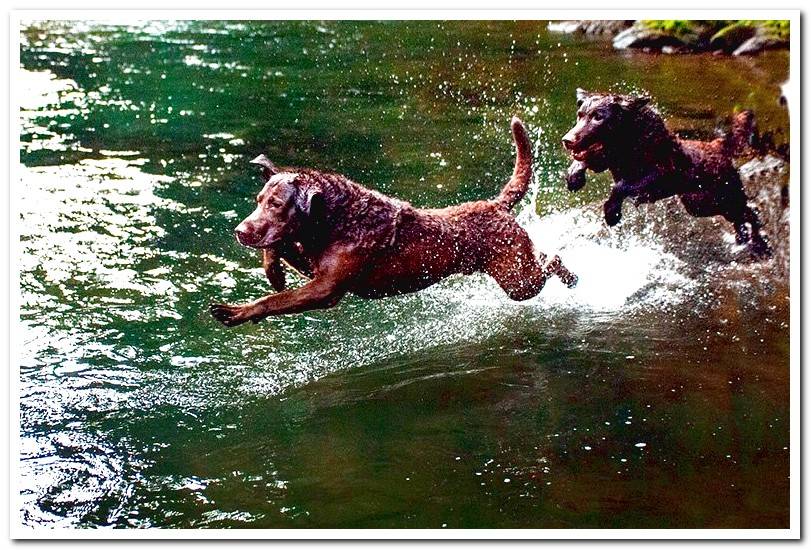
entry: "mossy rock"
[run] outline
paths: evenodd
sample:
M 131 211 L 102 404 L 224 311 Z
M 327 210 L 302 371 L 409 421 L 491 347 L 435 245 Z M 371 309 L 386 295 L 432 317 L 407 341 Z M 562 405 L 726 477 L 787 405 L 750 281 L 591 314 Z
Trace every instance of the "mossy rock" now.
M 660 50 L 664 47 L 670 47 L 681 48 L 685 47 L 685 43 L 678 37 L 672 35 L 660 30 L 634 25 L 614 37 L 613 46 L 618 49 L 626 49 L 631 48 L 642 49 L 646 48 Z
M 749 23 L 753 24 L 758 27 L 758 34 L 774 39 L 780 39 L 788 42 L 790 37 L 790 20 L 761 20 L 759 21 L 746 21 Z
M 789 48 L 789 43 L 788 39 L 783 38 L 776 36 L 764 35 L 759 33 L 747 40 L 736 49 L 732 54 L 736 56 L 749 55 L 756 55 L 766 50 L 783 49 Z
M 713 50 L 722 50 L 729 53 L 735 50 L 743 43 L 754 36 L 758 31 L 757 27 L 747 22 L 739 22 L 726 26 L 714 34 L 710 39 L 709 48 Z
M 708 48 L 711 37 L 722 28 L 731 22 L 726 21 L 704 20 L 639 20 L 629 29 L 615 37 L 614 46 L 620 49 L 627 48 L 651 48 L 674 47 L 678 49 L 700 51 Z

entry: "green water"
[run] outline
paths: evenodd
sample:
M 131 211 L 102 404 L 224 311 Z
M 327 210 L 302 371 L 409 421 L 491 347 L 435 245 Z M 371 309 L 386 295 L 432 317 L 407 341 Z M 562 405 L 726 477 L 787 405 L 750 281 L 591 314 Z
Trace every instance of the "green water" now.
M 616 53 L 605 42 L 548 34 L 543 22 L 209 22 L 80 23 L 31 21 L 24 30 L 18 83 L 22 87 L 21 180 L 12 182 L 21 201 L 19 214 L 22 341 L 14 342 L 19 356 L 21 521 L 28 526 L 199 527 L 788 527 L 789 439 L 788 280 L 773 264 L 734 263 L 729 228 L 709 220 L 671 219 L 664 207 L 627 213 L 623 226 L 608 232 L 591 203 L 607 195 L 608 182 L 600 176 L 579 194 L 566 193 L 560 174 L 567 162 L 558 141 L 574 121 L 574 88 L 649 91 L 671 125 L 687 135 L 710 136 L 736 106 L 755 109 L 762 128 L 787 139 L 787 114 L 777 103 L 778 86 L 788 76 L 788 54 L 776 51 L 754 59 Z M 540 249 L 560 253 L 582 281 L 574 292 L 552 282 L 537 299 L 513 304 L 487 277 L 455 277 L 418 294 L 373 301 L 347 297 L 335 308 L 226 330 L 206 314 L 210 301 L 243 302 L 269 292 L 255 252 L 237 245 L 231 230 L 250 210 L 261 181 L 247 161 L 263 151 L 276 162 L 339 171 L 368 186 L 425 207 L 494 196 L 511 171 L 512 151 L 507 121 L 515 113 L 528 123 L 536 146 L 536 187 L 516 212 Z M 664 246 L 674 233 L 683 249 Z

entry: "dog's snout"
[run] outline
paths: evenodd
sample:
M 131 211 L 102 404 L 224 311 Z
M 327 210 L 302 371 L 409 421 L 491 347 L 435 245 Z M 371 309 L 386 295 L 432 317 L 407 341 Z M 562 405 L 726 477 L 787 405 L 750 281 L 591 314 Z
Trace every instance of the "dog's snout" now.
M 248 245 L 252 244 L 251 233 L 244 222 L 238 225 L 234 230 L 235 236 L 238 242 L 244 245 Z
M 572 127 L 562 138 L 562 143 L 565 149 L 570 151 L 574 149 L 578 139 L 577 131 L 577 127 Z

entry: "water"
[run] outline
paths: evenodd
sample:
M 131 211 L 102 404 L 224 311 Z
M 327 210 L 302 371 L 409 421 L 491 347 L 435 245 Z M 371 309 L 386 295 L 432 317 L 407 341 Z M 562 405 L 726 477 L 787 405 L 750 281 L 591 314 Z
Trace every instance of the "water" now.
M 30 22 L 25 28 L 17 81 L 22 88 L 20 218 L 22 311 L 20 352 L 21 522 L 29 526 L 133 527 L 788 527 L 789 439 L 788 229 L 776 198 L 786 173 L 766 174 L 759 199 L 777 254 L 769 263 L 752 264 L 719 220 L 692 220 L 672 201 L 642 208 L 626 205 L 624 224 L 609 231 L 600 219 L 598 200 L 607 194 L 608 180 L 596 176 L 581 194 L 567 194 L 560 175 L 567 162 L 557 142 L 573 121 L 575 87 L 649 91 L 672 125 L 690 135 L 709 136 L 735 106 L 755 108 L 761 127 L 787 139 L 787 116 L 775 99 L 789 69 L 784 51 L 752 59 L 617 53 L 603 42 L 547 34 L 543 22 L 207 22 L 132 23 Z M 512 113 L 522 115 L 536 142 L 535 186 L 516 212 L 540 250 L 560 254 L 581 280 L 574 292 L 554 281 L 534 300 L 514 304 L 486 276 L 454 277 L 421 293 L 374 301 L 348 297 L 335 308 L 226 330 L 207 315 L 211 301 L 245 302 L 269 291 L 255 253 L 236 244 L 231 230 L 250 209 L 260 178 L 246 162 L 261 151 L 278 163 L 337 170 L 373 188 L 426 207 L 494 196 L 511 171 L 512 151 L 507 124 Z

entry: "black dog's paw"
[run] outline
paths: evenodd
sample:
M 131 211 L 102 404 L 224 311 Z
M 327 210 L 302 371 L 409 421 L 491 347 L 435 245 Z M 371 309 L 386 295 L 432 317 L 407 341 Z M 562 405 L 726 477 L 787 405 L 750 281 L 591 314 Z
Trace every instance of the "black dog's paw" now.
M 760 260 L 765 260 L 771 258 L 773 254 L 773 252 L 769 244 L 765 240 L 761 239 L 753 239 L 749 246 L 749 250 L 751 254 L 755 259 Z
M 735 241 L 737 245 L 743 245 L 750 241 L 750 233 L 746 227 L 742 226 L 738 228 L 736 228 Z
M 227 304 L 211 304 L 209 308 L 210 313 L 216 320 L 229 327 L 237 326 L 250 320 L 250 318 L 247 314 L 245 306 L 231 306 Z
M 641 205 L 652 201 L 650 200 L 650 196 L 649 196 L 645 194 L 641 194 L 633 198 L 632 201 L 635 207 L 639 207 Z
M 621 203 L 607 202 L 604 205 L 604 215 L 606 222 L 608 226 L 614 226 L 620 222 L 621 216 Z
M 566 171 L 566 181 L 568 190 L 574 192 L 583 188 L 586 182 L 586 165 L 575 160 Z

